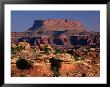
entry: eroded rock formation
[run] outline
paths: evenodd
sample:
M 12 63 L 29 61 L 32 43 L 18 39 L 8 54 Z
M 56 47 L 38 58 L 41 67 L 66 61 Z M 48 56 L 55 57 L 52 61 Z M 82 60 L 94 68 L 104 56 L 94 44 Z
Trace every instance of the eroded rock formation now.
M 48 19 L 44 20 L 34 20 L 34 22 L 33 26 L 29 29 L 27 30 L 30 31 L 39 29 L 43 29 L 48 31 L 48 30 L 52 31 L 56 31 L 69 30 L 73 30 L 82 31 L 86 31 L 85 28 L 79 21 L 75 20 L 71 20 L 57 19 Z
M 55 47 L 67 48 L 71 48 L 77 46 L 85 46 L 89 45 L 94 46 L 98 46 L 99 48 L 100 44 L 100 33 L 98 32 L 91 32 L 87 31 L 84 27 L 79 21 L 73 20 L 54 19 L 48 19 L 44 20 L 35 20 L 33 26 L 25 32 L 13 32 L 11 33 L 11 37 L 12 43 L 17 44 L 20 42 L 25 41 L 29 43 L 30 43 L 31 46 L 34 46 L 40 44 L 50 44 L 54 46 Z

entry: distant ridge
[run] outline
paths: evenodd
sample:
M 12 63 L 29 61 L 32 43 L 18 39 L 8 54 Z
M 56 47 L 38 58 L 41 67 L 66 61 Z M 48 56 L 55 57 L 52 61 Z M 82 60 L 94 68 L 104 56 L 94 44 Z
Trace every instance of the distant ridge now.
M 42 29 L 45 31 L 58 31 L 71 30 L 80 31 L 81 32 L 86 31 L 85 27 L 81 24 L 82 23 L 76 20 L 72 20 L 60 19 L 46 19 L 44 20 L 34 20 L 34 22 L 33 26 L 29 29 L 26 31 L 31 31 L 35 30 Z

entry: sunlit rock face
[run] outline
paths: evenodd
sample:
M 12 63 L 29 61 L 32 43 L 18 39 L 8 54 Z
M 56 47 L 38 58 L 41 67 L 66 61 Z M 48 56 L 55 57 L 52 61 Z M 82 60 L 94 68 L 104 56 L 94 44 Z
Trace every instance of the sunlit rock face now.
M 71 20 L 57 19 L 48 19 L 44 20 L 34 20 L 34 22 L 33 26 L 29 29 L 26 31 L 30 31 L 40 29 L 40 28 L 49 31 L 47 30 L 54 31 L 60 31 L 69 30 L 73 30 L 82 31 L 80 32 L 85 31 L 86 31 L 84 27 L 79 21 L 75 20 Z
M 19 43 L 20 42 L 25 41 L 29 43 L 30 43 L 31 46 L 33 46 L 41 44 L 50 44 L 56 47 L 58 46 L 59 47 L 67 47 L 71 48 L 77 46 L 85 46 L 89 45 L 98 46 L 99 48 L 100 44 L 100 33 L 98 32 L 91 32 L 87 31 L 84 27 L 79 21 L 73 20 L 56 19 L 47 19 L 45 20 L 34 20 L 34 22 L 31 28 L 29 30 L 28 28 L 26 32 L 12 32 L 11 35 L 11 42 L 15 44 Z

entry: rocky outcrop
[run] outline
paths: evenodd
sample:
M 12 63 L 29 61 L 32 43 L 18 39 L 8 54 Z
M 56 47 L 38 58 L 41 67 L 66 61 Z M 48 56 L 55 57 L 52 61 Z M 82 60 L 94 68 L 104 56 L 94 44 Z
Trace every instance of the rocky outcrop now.
M 54 46 L 55 47 L 66 48 L 64 47 L 68 48 L 71 48 L 77 46 L 89 46 L 87 45 L 95 47 L 97 47 L 95 46 L 100 47 L 100 34 L 99 32 L 89 33 L 91 32 L 86 32 L 86 34 L 84 33 L 81 34 L 80 32 L 76 34 L 75 32 L 73 33 L 69 33 L 71 34 L 64 32 L 63 32 L 60 34 L 54 34 L 54 32 L 50 32 L 50 34 L 48 34 L 47 30 L 46 33 L 40 32 L 42 33 L 38 35 L 37 33 L 35 37 L 33 33 L 29 36 L 29 35 L 25 33 L 24 36 L 22 34 L 20 35 L 15 36 L 12 34 L 13 35 L 11 39 L 12 41 L 12 43 L 17 44 L 20 42 L 25 41 L 29 43 L 30 43 L 31 46 L 33 46 L 41 44 L 50 44 Z M 28 36 L 25 36 L 26 35 Z
M 44 20 L 35 20 L 33 26 L 25 32 L 12 32 L 11 35 L 11 42 L 15 44 L 18 44 L 20 42 L 25 41 L 29 43 L 30 43 L 31 46 L 34 46 L 40 44 L 50 44 L 57 48 L 57 47 L 64 48 L 71 48 L 77 46 L 86 46 L 88 45 L 100 47 L 100 33 L 98 32 L 90 32 L 86 30 L 85 29 L 83 25 L 78 21 L 74 20 L 55 19 L 48 19 Z
M 86 31 L 85 28 L 79 21 L 75 20 L 71 20 L 57 19 L 48 19 L 44 20 L 34 20 L 34 22 L 33 26 L 29 29 L 27 30 L 29 31 L 41 29 L 47 30 L 48 32 L 48 30 L 53 31 L 58 31 L 67 30 L 71 30 L 82 31 L 80 32 L 85 31 Z

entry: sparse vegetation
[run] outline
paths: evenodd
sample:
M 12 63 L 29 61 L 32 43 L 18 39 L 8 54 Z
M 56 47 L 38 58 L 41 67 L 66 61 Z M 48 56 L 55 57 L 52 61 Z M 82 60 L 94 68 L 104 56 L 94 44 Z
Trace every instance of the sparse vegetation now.
M 76 62 L 77 61 L 78 61 L 82 58 L 73 53 L 72 57 L 73 55 Z
M 53 50 L 51 46 L 47 45 L 42 44 L 44 45 L 39 46 L 36 48 L 33 47 L 27 50 L 23 49 L 25 48 L 24 44 L 23 46 L 19 45 L 14 45 L 11 49 L 12 57 L 11 55 L 12 60 L 12 64 L 16 66 L 17 70 L 20 70 L 20 72 L 19 76 L 23 77 L 30 76 L 32 75 L 25 74 L 24 71 L 26 72 L 27 71 L 31 69 L 32 70 L 34 69 L 31 67 L 38 67 L 38 66 L 42 69 L 36 69 L 36 72 L 40 73 L 37 75 L 43 76 L 47 76 L 45 77 L 51 76 L 55 77 L 64 76 L 76 76 L 74 75 L 85 77 L 90 76 L 88 75 L 91 75 L 86 72 L 88 71 L 86 67 L 88 67 L 88 69 L 92 69 L 93 67 L 94 66 L 90 64 L 94 64 L 96 64 L 97 68 L 99 66 L 97 62 L 95 63 L 94 62 L 95 61 L 97 60 L 95 59 L 94 59 L 94 61 L 93 60 L 91 55 L 93 55 L 94 57 L 95 58 L 95 55 L 99 58 L 99 53 L 97 54 L 94 53 L 96 52 L 94 51 L 87 52 L 85 53 L 89 55 L 88 56 L 84 54 L 85 55 L 80 56 L 80 53 L 76 52 L 72 50 L 67 50 L 67 52 L 64 52 L 66 51 L 59 49 L 61 50 L 57 49 Z M 77 74 L 73 72 L 72 71 L 76 70 L 82 66 L 85 71 L 82 72 L 84 73 L 80 73 L 80 69 Z M 43 68 L 45 64 L 45 67 L 49 67 L 48 68 L 47 70 L 52 73 L 48 75 L 47 71 L 46 72 Z M 74 65 L 80 65 L 80 67 L 78 66 L 78 68 L 74 67 L 72 70 L 68 71 L 70 67 L 74 66 Z M 12 72 L 11 76 L 16 76 L 16 72 Z M 61 64 L 62 64 L 66 67 L 63 69 L 61 69 Z M 58 70 L 64 70 L 62 71 L 67 73 L 64 74 L 60 73 L 63 72 Z M 68 66 L 69 68 L 66 71 L 66 69 Z M 50 65 L 50 66 L 47 65 L 51 64 Z M 39 48 L 41 47 L 42 49 Z M 99 73 L 95 74 L 96 75 Z M 25 43 L 26 45 L 26 42 Z M 77 52 L 77 49 L 76 50 Z
M 59 49 L 55 49 L 54 55 L 55 54 L 61 53 L 60 52 L 60 50 Z
M 12 54 L 16 54 L 16 53 L 21 51 L 22 49 L 23 51 L 23 47 L 21 46 L 16 46 L 15 48 L 11 47 L 11 50 Z
M 19 59 L 16 63 L 17 70 L 18 69 L 22 70 L 29 69 L 33 66 L 26 60 L 24 59 Z
M 57 77 L 61 74 L 59 74 L 59 69 L 61 65 L 60 63 L 63 61 L 59 59 L 57 59 L 53 57 L 54 58 L 52 58 L 49 60 L 51 64 L 51 69 L 53 72 L 55 77 L 56 75 Z
M 47 47 L 44 47 L 43 51 L 44 50 L 46 54 L 49 54 L 51 50 L 51 49 Z

